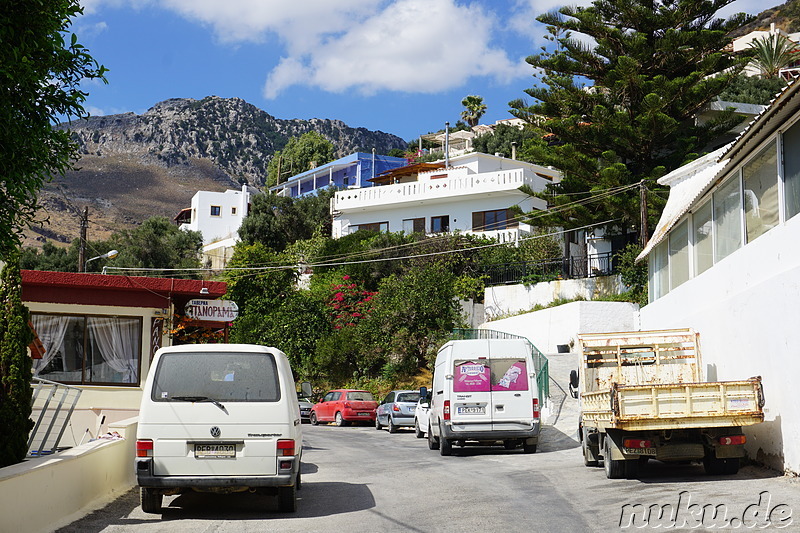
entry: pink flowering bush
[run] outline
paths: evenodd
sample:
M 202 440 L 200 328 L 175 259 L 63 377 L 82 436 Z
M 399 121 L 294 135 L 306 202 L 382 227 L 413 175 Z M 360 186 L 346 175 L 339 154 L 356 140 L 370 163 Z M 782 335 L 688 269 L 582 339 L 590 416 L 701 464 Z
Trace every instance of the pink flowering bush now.
M 340 329 L 344 327 L 353 327 L 373 310 L 373 298 L 378 293 L 368 291 L 358 286 L 356 282 L 351 281 L 350 276 L 346 275 L 342 277 L 343 282 L 332 285 L 331 290 L 332 295 L 327 301 L 332 324 L 334 329 Z

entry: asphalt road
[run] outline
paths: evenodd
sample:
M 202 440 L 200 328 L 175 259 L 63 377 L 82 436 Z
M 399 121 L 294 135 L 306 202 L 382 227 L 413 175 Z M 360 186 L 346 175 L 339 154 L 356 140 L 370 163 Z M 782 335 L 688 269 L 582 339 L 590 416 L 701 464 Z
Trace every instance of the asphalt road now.
M 800 481 L 756 466 L 744 466 L 736 476 L 706 476 L 700 464 L 669 465 L 651 461 L 636 480 L 607 480 L 602 468 L 585 468 L 575 435 L 577 404 L 553 382 L 551 409 L 537 453 L 529 455 L 500 448 L 455 448 L 455 456 L 443 457 L 427 448 L 426 439 L 416 439 L 410 429 L 394 434 L 368 427 L 304 426 L 303 484 L 297 514 L 278 514 L 276 498 L 253 494 L 214 495 L 190 494 L 166 497 L 164 515 L 148 515 L 140 510 L 137 490 L 131 490 L 106 507 L 58 531 L 65 532 L 190 532 L 203 531 L 226 532 L 323 532 L 432 531 L 599 532 L 626 530 L 765 530 L 800 531 Z M 550 358 L 553 375 L 565 378 L 571 365 L 570 355 Z M 645 515 L 651 505 L 656 512 Z

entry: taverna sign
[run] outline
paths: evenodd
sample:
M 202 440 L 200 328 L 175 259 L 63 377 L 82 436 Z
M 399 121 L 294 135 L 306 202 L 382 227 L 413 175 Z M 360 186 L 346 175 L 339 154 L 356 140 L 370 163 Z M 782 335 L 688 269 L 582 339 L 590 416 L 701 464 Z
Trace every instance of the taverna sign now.
M 185 311 L 186 317 L 192 320 L 215 322 L 229 322 L 234 320 L 238 315 L 238 306 L 234 301 L 226 300 L 213 300 L 195 299 L 190 301 L 186 304 Z

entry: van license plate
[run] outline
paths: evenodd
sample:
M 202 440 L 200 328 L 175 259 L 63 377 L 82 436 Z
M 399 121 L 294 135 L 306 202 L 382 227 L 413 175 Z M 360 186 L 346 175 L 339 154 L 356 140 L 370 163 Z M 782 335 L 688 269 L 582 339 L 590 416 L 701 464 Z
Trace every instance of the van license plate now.
M 466 414 L 464 415 L 473 414 L 485 414 L 485 406 L 470 406 L 468 407 L 457 407 L 457 414 Z
M 230 458 L 235 457 L 236 453 L 234 444 L 195 444 L 195 448 L 194 452 L 195 458 L 211 459 L 224 458 Z

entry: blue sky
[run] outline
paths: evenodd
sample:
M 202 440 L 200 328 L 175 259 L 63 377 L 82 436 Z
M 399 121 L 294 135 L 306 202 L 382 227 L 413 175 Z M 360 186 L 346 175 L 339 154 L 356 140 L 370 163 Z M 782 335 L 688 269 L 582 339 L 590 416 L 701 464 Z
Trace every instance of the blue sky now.
M 211 95 L 241 98 L 280 119 L 341 119 L 346 125 L 390 132 L 408 140 L 460 119 L 462 97 L 471 94 L 483 96 L 487 109 L 482 124 L 510 117 L 507 102 L 526 96 L 524 90 L 533 84 L 533 69 L 523 61 L 541 47 L 546 30 L 534 20 L 536 16 L 570 2 L 547 0 L 81 0 L 86 14 L 74 21 L 72 29 L 97 60 L 108 68 L 108 85 L 92 82 L 83 86 L 90 94 L 84 106 L 95 116 L 133 111 L 139 115 L 157 102 L 174 97 L 202 98 Z M 741 11 L 755 14 L 766 8 L 762 0 L 736 0 L 721 13 L 726 16 Z

